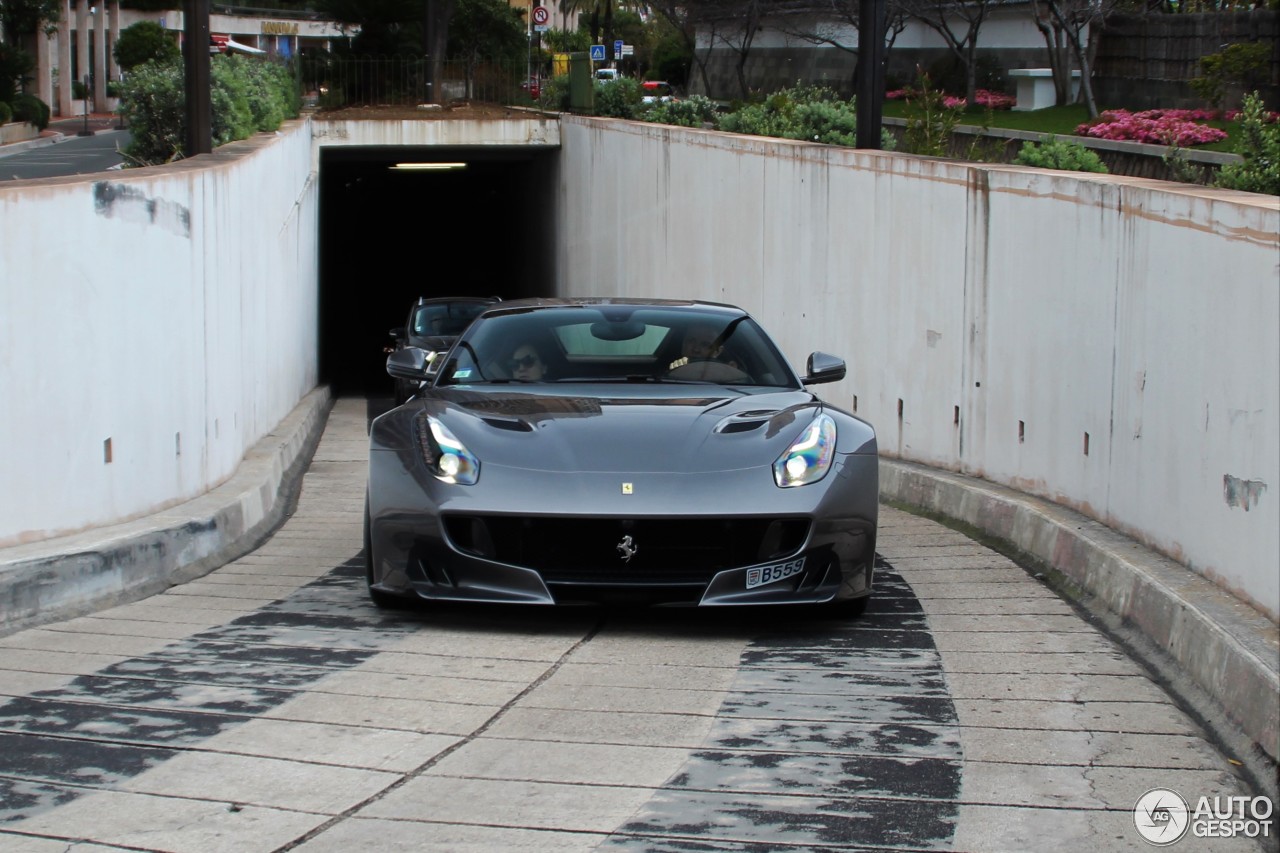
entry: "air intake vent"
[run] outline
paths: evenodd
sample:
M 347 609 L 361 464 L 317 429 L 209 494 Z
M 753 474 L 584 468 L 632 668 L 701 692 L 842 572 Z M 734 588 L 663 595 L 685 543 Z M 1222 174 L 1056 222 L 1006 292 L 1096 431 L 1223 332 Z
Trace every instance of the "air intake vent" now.
M 714 431 L 720 434 L 729 434 L 747 432 L 757 429 L 764 425 L 777 412 L 771 411 L 749 411 L 739 413 L 724 419 L 717 425 Z
M 518 419 L 505 419 L 494 417 L 483 417 L 482 420 L 487 424 L 495 428 L 518 432 L 533 432 L 533 427 L 525 421 Z

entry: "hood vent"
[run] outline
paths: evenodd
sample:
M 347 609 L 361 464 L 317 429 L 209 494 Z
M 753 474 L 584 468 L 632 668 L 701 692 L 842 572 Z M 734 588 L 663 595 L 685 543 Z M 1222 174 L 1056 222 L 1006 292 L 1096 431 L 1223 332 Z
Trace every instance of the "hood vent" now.
M 483 422 L 493 427 L 510 431 L 519 432 L 532 432 L 533 428 L 530 424 L 520 419 L 508 419 L 489 416 L 481 418 Z
M 757 429 L 766 424 L 771 417 L 775 415 L 777 411 L 749 411 L 738 413 L 724 419 L 718 423 L 713 432 L 719 434 L 729 434 L 749 432 Z

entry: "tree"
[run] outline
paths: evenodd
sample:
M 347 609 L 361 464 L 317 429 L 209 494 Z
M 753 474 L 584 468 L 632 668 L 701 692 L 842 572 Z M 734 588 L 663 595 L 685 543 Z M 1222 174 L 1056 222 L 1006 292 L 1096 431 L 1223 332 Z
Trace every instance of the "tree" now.
M 584 26 L 590 34 L 591 44 L 605 44 L 607 52 L 612 52 L 614 37 L 614 13 L 616 0 L 560 0 L 559 5 L 561 12 L 567 15 L 579 14 L 580 28 Z
M 58 22 L 60 6 L 58 0 L 0 0 L 0 102 L 11 102 L 17 94 L 24 91 L 30 74 L 35 67 L 34 55 L 35 39 L 38 33 L 50 31 Z
M 416 54 L 420 52 L 423 38 L 424 8 L 419 0 L 315 0 L 316 10 L 336 22 L 343 33 L 354 33 L 350 46 L 350 53 L 383 56 Z
M 1035 0 L 1035 6 L 1042 6 L 1047 12 L 1049 26 L 1060 36 L 1075 59 L 1081 75 L 1081 94 L 1090 118 L 1097 118 L 1098 110 L 1092 86 L 1092 50 L 1096 45 L 1099 31 L 1107 15 L 1114 11 L 1120 0 Z M 1069 68 L 1063 72 L 1065 90 L 1069 93 Z M 1055 68 L 1055 86 L 1059 83 L 1058 72 Z M 1060 87 L 1058 94 L 1062 101 L 1066 100 Z
M 526 29 L 521 11 L 509 6 L 505 0 L 458 0 L 449 31 L 449 57 L 464 60 L 469 88 L 477 64 L 482 60 L 496 60 L 508 66 L 524 60 L 527 46 Z
M 317 11 L 340 24 L 342 32 L 356 31 L 350 52 L 382 56 L 399 55 L 422 55 L 426 62 L 425 81 L 428 101 L 439 103 L 444 96 L 437 82 L 442 79 L 443 63 L 447 53 L 449 23 L 454 11 L 456 0 L 314 0 Z
M 907 14 L 931 28 L 941 36 L 953 55 L 965 70 L 965 98 L 968 104 L 976 104 L 977 57 L 976 51 L 981 28 L 993 10 L 1006 0 L 902 0 Z
M 691 64 L 696 65 L 703 84 L 703 92 L 709 95 L 711 91 L 706 68 L 706 56 L 699 57 L 697 49 L 696 30 L 694 19 L 690 12 L 692 0 L 656 0 L 648 7 L 668 25 L 669 31 L 680 41 Z M 690 76 L 686 70 L 685 81 Z
M 747 101 L 751 94 L 745 71 L 754 40 L 761 28 L 768 0 L 696 0 L 690 13 L 694 20 L 708 30 L 708 54 L 718 41 L 737 55 L 734 65 L 741 98 Z M 705 58 L 700 64 L 706 84 Z
M 180 54 L 180 50 L 175 42 L 159 24 L 153 21 L 141 21 L 121 30 L 113 51 L 114 58 L 122 70 L 128 71 L 149 61 L 163 62 L 177 58 Z
M 1055 86 L 1055 103 L 1060 106 L 1069 103 L 1071 98 L 1071 74 L 1072 68 L 1071 57 L 1065 32 L 1056 20 L 1044 6 L 1043 0 L 1032 0 L 1031 5 L 1032 20 L 1045 40 L 1049 62 Z
M 815 7 L 817 14 L 788 18 L 782 29 L 786 33 L 813 44 L 825 44 L 844 52 L 857 55 L 859 47 L 849 44 L 849 34 L 857 32 L 861 44 L 860 0 L 821 0 Z M 898 0 L 890 0 L 886 3 L 885 26 L 882 36 L 885 48 L 883 61 L 887 69 L 889 53 L 898 36 L 905 30 L 907 13 L 903 3 Z M 850 87 L 857 89 L 856 69 Z
M 691 65 L 693 61 L 693 54 L 691 42 L 662 15 L 652 16 L 648 24 L 648 40 L 651 47 L 649 59 L 649 76 L 654 79 L 664 80 L 681 89 L 687 85 Z

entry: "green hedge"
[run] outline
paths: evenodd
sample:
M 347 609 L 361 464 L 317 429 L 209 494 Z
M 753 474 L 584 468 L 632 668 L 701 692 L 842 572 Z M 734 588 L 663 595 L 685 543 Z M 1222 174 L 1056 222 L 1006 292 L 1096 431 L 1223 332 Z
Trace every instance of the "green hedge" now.
M 1108 169 L 1096 153 L 1078 142 L 1062 139 L 1055 136 L 1047 136 L 1039 143 L 1025 142 L 1013 161 L 1015 164 L 1048 169 L 1100 173 L 1107 173 Z
M 212 137 L 214 147 L 251 136 L 257 131 L 275 131 L 284 120 L 298 116 L 301 102 L 300 91 L 286 67 L 274 63 L 232 55 L 212 57 L 211 64 Z M 148 62 L 134 69 L 120 87 L 120 111 L 132 134 L 132 141 L 125 153 L 131 165 L 152 165 L 169 162 L 185 156 L 185 91 L 182 60 L 160 63 Z

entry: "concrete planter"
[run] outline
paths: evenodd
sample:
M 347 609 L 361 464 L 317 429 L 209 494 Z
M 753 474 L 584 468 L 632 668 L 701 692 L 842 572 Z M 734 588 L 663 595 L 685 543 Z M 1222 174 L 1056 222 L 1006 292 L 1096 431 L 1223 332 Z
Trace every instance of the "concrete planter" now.
M 33 139 L 39 136 L 39 132 L 30 122 L 11 122 L 0 126 L 0 146 Z

